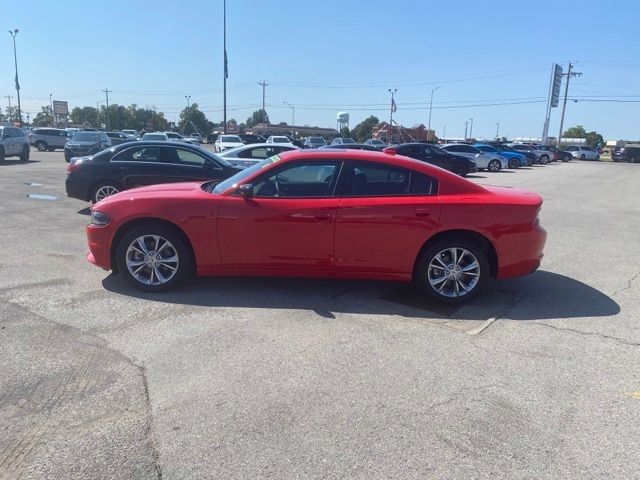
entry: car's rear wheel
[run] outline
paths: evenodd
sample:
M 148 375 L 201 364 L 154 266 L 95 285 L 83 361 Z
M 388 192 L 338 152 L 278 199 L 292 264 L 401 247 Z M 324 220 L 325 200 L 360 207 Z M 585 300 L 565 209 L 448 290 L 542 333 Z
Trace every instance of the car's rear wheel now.
M 453 173 L 462 177 L 466 177 L 469 173 L 469 169 L 468 166 L 464 165 L 454 165 L 453 169 Z
M 540 158 L 540 163 L 543 164 L 547 164 L 549 161 L 549 157 L 546 155 L 542 155 Z
M 42 141 L 38 141 L 35 143 L 35 147 L 36 147 L 38 151 L 42 152 L 46 151 L 48 146 L 47 146 L 46 142 Z
M 25 145 L 22 150 L 22 151 L 20 155 L 20 160 L 23 162 L 27 162 L 29 159 L 30 153 L 30 149 L 28 145 Z
M 511 158 L 513 159 L 509 160 L 509 168 L 514 169 L 519 168 L 520 164 L 520 162 L 515 158 Z
M 585 154 L 582 154 L 580 158 L 582 159 L 580 160 L 585 160 L 586 157 Z
M 114 182 L 109 181 L 105 182 L 102 182 L 96 185 L 92 190 L 91 199 L 94 204 L 100 201 L 109 196 L 113 195 L 122 191 L 122 187 Z
M 500 170 L 501 169 L 501 165 L 500 161 L 496 160 L 491 160 L 488 165 L 488 170 L 492 172 L 496 172 Z
M 0 162 L 4 162 L 5 158 L 5 152 L 3 147 L 0 147 Z
M 116 262 L 119 272 L 123 274 L 128 283 L 138 289 L 151 292 L 158 291 L 165 291 L 174 288 L 190 276 L 193 271 L 193 262 L 191 253 L 186 241 L 180 233 L 169 227 L 158 224 L 147 224 L 135 227 L 128 231 L 119 242 L 116 253 Z
M 483 249 L 477 244 L 463 238 L 454 238 L 437 242 L 422 253 L 419 261 L 415 279 L 418 286 L 426 295 L 440 302 L 450 304 L 460 304 L 471 300 L 481 293 L 489 277 L 489 264 L 487 256 Z
M 55 151 L 55 148 L 53 147 L 49 147 L 48 146 L 47 151 L 51 152 Z

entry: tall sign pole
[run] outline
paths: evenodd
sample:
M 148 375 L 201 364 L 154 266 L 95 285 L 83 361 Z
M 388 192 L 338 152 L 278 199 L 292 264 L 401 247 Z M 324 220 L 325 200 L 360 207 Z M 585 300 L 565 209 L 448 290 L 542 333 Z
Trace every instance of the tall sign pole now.
M 223 38 L 224 60 L 224 67 L 223 90 L 223 133 L 226 134 L 227 132 L 227 89 L 228 67 L 228 62 L 226 46 L 226 0 L 223 0 Z
M 23 124 L 22 119 L 21 109 L 20 92 L 20 87 L 18 77 L 17 52 L 16 54 L 16 36 L 19 30 L 15 28 L 13 31 L 9 30 L 9 32 L 13 38 L 14 53 L 15 73 L 15 86 L 17 94 L 17 98 L 18 106 L 17 104 L 18 112 L 18 117 L 19 125 L 21 128 Z
M 564 98 L 559 131 L 557 143 L 557 147 L 559 150 L 561 141 L 564 120 L 567 102 L 570 79 L 575 76 L 580 76 L 583 74 L 580 72 L 572 72 L 573 65 L 569 62 L 568 73 L 564 74 L 567 78 L 566 80 Z
M 563 73 L 562 67 L 558 64 L 554 63 L 552 66 L 547 105 L 546 114 L 543 130 L 542 139 L 542 143 L 546 145 L 548 142 L 548 137 L 551 109 L 558 107 L 561 84 Z
M 388 90 L 391 95 L 390 115 L 389 130 L 389 141 L 390 143 L 393 139 L 393 113 L 397 110 L 396 105 L 394 99 L 394 95 L 397 91 L 397 88 L 393 89 L 388 89 Z

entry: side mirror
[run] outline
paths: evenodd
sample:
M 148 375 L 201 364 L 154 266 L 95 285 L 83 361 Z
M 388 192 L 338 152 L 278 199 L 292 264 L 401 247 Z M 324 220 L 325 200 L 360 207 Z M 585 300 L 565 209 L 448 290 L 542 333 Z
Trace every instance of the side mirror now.
M 245 199 L 252 198 L 254 195 L 254 188 L 253 184 L 242 184 L 238 189 L 241 194 Z

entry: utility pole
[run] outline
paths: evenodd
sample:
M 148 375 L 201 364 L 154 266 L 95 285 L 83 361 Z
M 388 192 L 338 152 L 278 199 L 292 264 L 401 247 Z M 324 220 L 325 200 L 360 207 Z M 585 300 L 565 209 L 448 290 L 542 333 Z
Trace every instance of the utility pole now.
M 16 47 L 16 36 L 19 31 L 18 29 L 14 29 L 13 32 L 9 30 L 10 35 L 13 37 L 14 54 L 15 72 L 15 86 L 17 94 L 18 110 L 18 117 L 19 125 L 21 128 L 23 124 L 22 119 L 20 99 L 20 87 L 18 79 L 18 69 Z
M 228 67 L 228 62 L 226 46 L 226 0 L 223 0 L 223 38 L 224 60 L 223 90 L 223 133 L 226 134 L 227 132 L 227 95 L 226 91 L 227 89 Z
M 190 114 L 189 110 L 190 106 L 190 95 L 185 95 L 185 99 L 187 100 L 187 116 L 185 120 L 185 127 L 189 122 L 190 118 Z
M 441 87 L 437 87 L 431 90 L 430 102 L 429 113 L 427 131 L 427 140 L 429 140 L 430 134 L 431 117 L 432 113 L 433 96 L 435 91 L 437 91 Z
M 11 114 L 11 99 L 14 98 L 10 95 L 7 95 L 4 97 L 8 99 L 8 102 L 9 114 Z
M 291 124 L 292 126 L 295 125 L 295 106 L 292 105 L 285 101 L 283 103 L 290 107 L 292 110 L 292 122 Z
M 443 134 L 442 138 L 445 139 L 446 139 L 446 125 L 443 125 Z
M 52 102 L 52 95 L 51 93 L 49 94 L 50 98 L 50 120 L 51 126 L 55 126 L 54 123 L 53 105 Z
M 469 138 L 472 138 L 473 122 L 473 118 L 470 118 L 470 123 Z
M 27 125 L 30 125 L 30 114 L 29 112 L 25 112 L 27 119 Z
M 393 139 L 393 113 L 397 110 L 394 99 L 394 95 L 397 91 L 397 88 L 393 89 L 388 89 L 388 90 L 391 95 L 390 115 L 389 130 L 389 144 Z
M 266 115 L 265 106 L 265 92 L 266 88 L 269 84 L 268 85 L 264 79 L 263 81 L 258 83 L 258 85 L 262 86 L 262 118 L 263 130 L 265 127 L 265 119 Z
M 499 122 L 496 122 L 496 135 L 495 139 L 498 140 L 499 138 L 499 126 L 500 126 Z
M 465 123 L 465 130 L 464 139 L 465 141 L 468 137 L 467 136 L 468 127 L 469 123 L 467 120 Z
M 565 91 L 564 96 L 563 107 L 561 117 L 560 126 L 557 143 L 557 148 L 560 149 L 564 119 L 566 109 L 568 92 L 569 87 L 570 79 L 575 76 L 582 76 L 582 72 L 572 72 L 573 65 L 570 61 L 567 73 L 565 74 L 567 78 L 565 86 Z
M 101 90 L 105 93 L 106 97 L 106 109 L 105 113 L 106 121 L 105 119 L 106 125 L 106 129 L 110 131 L 109 112 L 108 110 L 109 106 L 109 99 L 108 94 L 113 92 L 105 88 L 105 90 Z

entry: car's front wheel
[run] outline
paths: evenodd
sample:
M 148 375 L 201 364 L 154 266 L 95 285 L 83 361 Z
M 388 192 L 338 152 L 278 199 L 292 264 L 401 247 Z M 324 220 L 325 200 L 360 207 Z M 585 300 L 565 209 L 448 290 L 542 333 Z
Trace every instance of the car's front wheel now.
M 542 155 L 540 158 L 540 163 L 544 165 L 545 164 L 549 163 L 549 157 L 546 155 Z
M 123 236 L 118 245 L 116 253 L 116 261 L 119 273 L 123 274 L 129 284 L 141 290 L 153 292 L 170 290 L 175 287 L 189 277 L 193 271 L 193 262 L 191 253 L 186 241 L 180 233 L 169 227 L 162 225 L 147 224 L 132 228 Z
M 489 264 L 486 252 L 477 244 L 463 238 L 454 238 L 437 242 L 423 252 L 419 260 L 415 277 L 418 287 L 428 296 L 440 302 L 450 304 L 460 304 L 471 300 L 481 293 L 489 277 Z
M 26 162 L 29 160 L 30 154 L 30 149 L 28 145 L 25 145 L 23 148 L 21 153 L 19 157 L 22 162 Z
M 466 177 L 469 173 L 469 168 L 465 165 L 457 164 L 459 165 L 454 165 L 453 169 L 453 173 L 462 177 Z
M 35 147 L 36 147 L 38 151 L 42 152 L 46 151 L 48 147 L 45 141 L 38 141 L 35 143 Z
M 520 166 L 520 162 L 515 158 L 514 158 L 509 161 L 509 168 L 514 169 L 519 168 Z
M 488 165 L 488 170 L 492 172 L 497 172 L 501 169 L 501 165 L 500 161 L 496 160 L 492 160 Z

